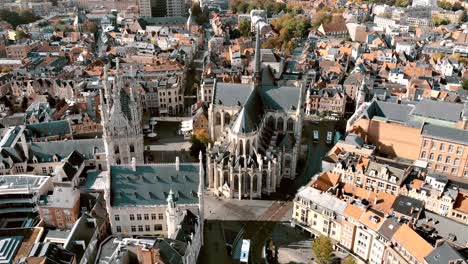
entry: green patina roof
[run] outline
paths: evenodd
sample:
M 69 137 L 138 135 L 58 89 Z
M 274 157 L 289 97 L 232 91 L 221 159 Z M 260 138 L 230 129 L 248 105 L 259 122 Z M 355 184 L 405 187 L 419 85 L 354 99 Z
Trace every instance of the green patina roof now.
M 194 204 L 198 203 L 198 197 L 197 193 L 199 181 L 199 164 L 181 164 L 178 172 L 174 164 L 155 164 L 149 165 L 136 166 L 136 172 L 129 166 L 111 166 L 111 203 L 113 207 L 134 206 L 149 206 L 167 204 L 166 199 L 171 189 L 177 199 L 177 204 Z

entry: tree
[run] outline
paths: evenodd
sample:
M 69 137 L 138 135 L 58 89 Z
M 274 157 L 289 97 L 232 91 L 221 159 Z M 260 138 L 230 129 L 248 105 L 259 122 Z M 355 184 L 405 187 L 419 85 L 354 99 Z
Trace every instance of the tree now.
M 340 263 L 343 264 L 356 264 L 356 262 L 354 258 L 350 255 L 349 255 Z
M 16 40 L 21 40 L 26 38 L 27 36 L 27 35 L 24 31 L 20 30 L 17 30 L 16 33 Z
M 434 61 L 438 61 L 446 56 L 444 55 L 446 54 L 440 53 L 434 53 L 436 54 L 432 54 L 432 58 Z
M 241 19 L 239 22 L 238 30 L 239 30 L 241 36 L 246 37 L 252 36 L 251 35 L 251 21 L 247 19 Z
M 318 12 L 312 23 L 312 27 L 314 28 L 318 28 L 321 24 L 326 24 L 330 22 L 332 18 L 331 14 L 328 12 L 322 10 Z
M 325 264 L 329 262 L 331 260 L 332 256 L 333 248 L 331 240 L 327 237 L 323 235 L 321 235 L 312 242 L 312 250 L 315 256 L 318 263 L 321 264 Z
M 209 141 L 209 138 L 206 132 L 202 132 L 200 133 L 196 133 L 192 136 L 191 141 L 192 144 L 190 148 L 190 155 L 195 158 L 198 158 L 200 150 L 201 151 L 206 154 L 206 149 L 208 145 Z
M 443 0 L 442 1 L 438 1 L 437 3 L 440 8 L 447 10 L 452 10 L 453 6 L 450 2 Z
M 462 84 L 462 89 L 464 90 L 468 90 L 468 80 L 464 80 Z
M 200 25 L 207 23 L 209 20 L 208 14 L 207 10 L 206 12 L 202 10 L 198 2 L 194 1 L 191 8 L 192 14 L 195 18 L 196 23 Z
M 0 10 L 0 20 L 3 20 L 7 22 L 13 26 L 13 27 L 17 27 L 18 25 L 27 24 L 35 21 L 38 19 L 34 14 L 29 11 L 23 11 L 20 13 L 12 12 L 8 10 L 2 9 L 4 10 Z
M 400 7 L 407 7 L 409 5 L 409 1 L 407 0 L 396 0 L 395 2 L 395 6 Z

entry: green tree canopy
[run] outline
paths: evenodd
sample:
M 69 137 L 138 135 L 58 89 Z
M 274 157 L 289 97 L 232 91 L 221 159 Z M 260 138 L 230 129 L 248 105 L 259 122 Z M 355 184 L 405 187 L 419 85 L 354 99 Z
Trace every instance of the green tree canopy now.
M 307 36 L 311 27 L 310 21 L 308 17 L 299 15 L 295 15 L 288 13 L 272 20 L 272 28 L 280 35 L 271 37 L 264 42 L 263 45 L 264 48 L 272 48 L 283 49 L 287 51 L 292 51 L 296 46 L 296 41 L 293 40 L 296 38 L 303 38 Z
M 324 10 L 320 10 L 316 15 L 313 20 L 312 25 L 313 28 L 318 28 L 321 24 L 325 24 L 329 23 L 332 19 L 332 15 L 328 12 Z
M 19 13 L 13 12 L 3 9 L 4 10 L 0 10 L 0 19 L 5 21 L 12 25 L 13 27 L 17 27 L 18 25 L 27 24 L 35 21 L 39 18 L 29 11 L 23 11 Z
M 333 247 L 330 238 L 327 237 L 323 235 L 321 235 L 312 242 L 312 250 L 316 258 L 316 261 L 320 264 L 326 264 L 331 260 L 333 251 Z
M 468 90 L 468 80 L 464 80 L 462 84 L 462 89 L 464 90 Z
M 286 4 L 272 0 L 252 0 L 254 1 L 246 0 L 234 0 L 232 1 L 231 2 L 231 11 L 238 14 L 248 13 L 252 10 L 254 9 L 258 9 L 265 10 L 269 16 L 270 15 L 277 14 L 284 10 L 287 11 Z
M 246 37 L 252 36 L 251 35 L 251 21 L 247 19 L 241 19 L 239 22 L 238 30 L 239 30 L 241 36 Z

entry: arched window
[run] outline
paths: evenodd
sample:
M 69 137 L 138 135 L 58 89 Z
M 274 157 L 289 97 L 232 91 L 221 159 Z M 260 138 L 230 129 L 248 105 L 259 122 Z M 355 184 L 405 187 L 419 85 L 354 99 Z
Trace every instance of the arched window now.
M 115 145 L 117 146 L 114 146 L 114 152 L 115 154 L 119 154 L 119 146 Z
M 250 140 L 247 140 L 246 143 L 246 150 L 245 148 L 246 155 L 249 155 L 250 153 Z
M 240 176 L 236 175 L 234 177 L 234 184 L 233 188 L 236 193 L 239 189 L 238 190 L 239 184 L 239 177 Z
M 225 113 L 224 116 L 224 124 L 227 125 L 230 123 L 230 114 L 229 113 Z
M 291 167 L 291 158 L 289 157 L 285 157 L 285 168 L 290 169 Z
M 275 120 L 273 116 L 269 116 L 268 119 L 267 123 L 268 127 L 273 128 L 275 127 Z
M 130 151 L 131 153 L 135 152 L 135 149 L 133 144 L 130 144 Z
M 438 155 L 437 162 L 442 162 L 442 155 Z
M 289 118 L 287 122 L 287 131 L 293 131 L 294 127 L 294 122 L 292 118 Z
M 218 111 L 215 115 L 215 125 L 220 125 L 221 123 L 221 115 Z
M 239 146 L 239 154 L 242 155 L 243 155 L 244 148 L 243 145 L 243 140 L 239 140 L 239 144 L 238 142 Z
M 420 158 L 422 159 L 426 159 L 426 151 L 422 151 L 421 154 Z
M 284 118 L 280 117 L 277 119 L 277 130 L 282 131 L 283 131 L 284 128 L 283 119 Z
M 259 191 L 258 188 L 258 177 L 259 176 L 255 175 L 253 177 L 253 192 L 257 192 Z
M 262 184 L 261 186 L 262 190 L 259 191 L 266 190 L 267 190 L 268 186 L 267 188 L 267 178 L 268 176 L 267 171 L 264 170 L 262 173 L 262 177 L 261 175 L 262 179 L 261 180 Z

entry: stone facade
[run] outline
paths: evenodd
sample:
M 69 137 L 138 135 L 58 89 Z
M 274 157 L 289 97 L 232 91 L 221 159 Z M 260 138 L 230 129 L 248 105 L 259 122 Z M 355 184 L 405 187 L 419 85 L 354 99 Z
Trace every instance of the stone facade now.
M 133 156 L 139 164 L 144 164 L 144 158 L 143 156 L 144 148 L 142 126 L 142 119 L 140 105 L 140 98 L 136 93 L 135 83 L 131 83 L 128 91 L 125 90 L 124 83 L 119 73 L 119 63 L 117 58 L 117 64 L 116 75 L 113 79 L 112 82 L 108 80 L 106 68 L 103 83 L 103 87 L 100 98 L 101 102 L 101 119 L 103 130 L 103 137 L 105 144 L 108 166 L 115 164 L 129 164 Z

